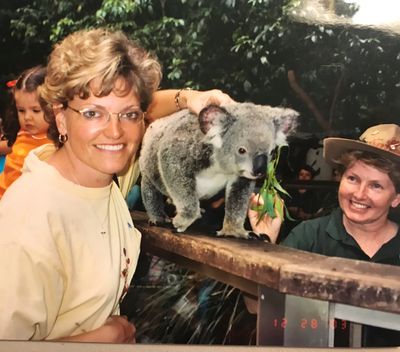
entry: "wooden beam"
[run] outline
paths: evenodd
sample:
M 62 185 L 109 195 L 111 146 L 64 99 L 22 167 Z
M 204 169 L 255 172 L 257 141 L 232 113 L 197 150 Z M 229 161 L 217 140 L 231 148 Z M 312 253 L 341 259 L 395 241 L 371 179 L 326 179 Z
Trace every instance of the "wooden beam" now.
M 230 284 L 235 281 L 244 291 L 254 295 L 256 286 L 261 285 L 274 289 L 281 293 L 351 305 L 371 309 L 390 312 L 400 314 L 400 267 L 339 258 L 329 257 L 288 248 L 278 245 L 257 241 L 228 238 L 219 238 L 195 232 L 176 234 L 169 229 L 148 225 L 146 215 L 141 212 L 133 212 L 132 216 L 135 225 L 142 233 L 142 245 L 144 250 L 195 269 L 221 281 Z

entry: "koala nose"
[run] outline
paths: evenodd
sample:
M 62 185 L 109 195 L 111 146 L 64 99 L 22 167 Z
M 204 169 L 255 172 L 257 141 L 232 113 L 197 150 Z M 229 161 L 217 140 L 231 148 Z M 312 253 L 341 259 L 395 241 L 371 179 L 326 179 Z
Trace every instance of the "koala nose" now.
M 267 155 L 263 154 L 259 154 L 255 156 L 253 160 L 253 174 L 256 176 L 261 176 L 265 175 L 266 171 L 267 163 L 268 163 L 268 159 Z

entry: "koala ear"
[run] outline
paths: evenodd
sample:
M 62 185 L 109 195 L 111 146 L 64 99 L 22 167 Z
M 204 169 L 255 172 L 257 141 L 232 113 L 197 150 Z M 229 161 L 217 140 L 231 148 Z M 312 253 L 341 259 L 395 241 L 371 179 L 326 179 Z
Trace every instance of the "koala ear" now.
M 223 108 L 219 106 L 213 105 L 209 105 L 200 111 L 198 119 L 199 119 L 200 128 L 203 133 L 206 134 L 213 128 L 219 131 L 222 124 L 222 120 L 228 115 L 227 111 Z
M 299 113 L 294 110 L 285 108 L 281 110 L 283 111 L 277 115 L 274 119 L 274 124 L 276 128 L 276 145 L 282 145 L 286 144 L 286 137 L 293 134 L 298 124 L 298 119 Z

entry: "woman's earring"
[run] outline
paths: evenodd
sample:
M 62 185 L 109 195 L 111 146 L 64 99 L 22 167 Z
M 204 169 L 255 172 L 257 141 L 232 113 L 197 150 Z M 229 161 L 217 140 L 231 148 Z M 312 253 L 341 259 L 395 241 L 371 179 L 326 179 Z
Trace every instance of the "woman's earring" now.
M 60 144 L 63 144 L 67 142 L 68 140 L 68 136 L 67 134 L 61 135 L 63 134 L 59 134 L 58 139 Z

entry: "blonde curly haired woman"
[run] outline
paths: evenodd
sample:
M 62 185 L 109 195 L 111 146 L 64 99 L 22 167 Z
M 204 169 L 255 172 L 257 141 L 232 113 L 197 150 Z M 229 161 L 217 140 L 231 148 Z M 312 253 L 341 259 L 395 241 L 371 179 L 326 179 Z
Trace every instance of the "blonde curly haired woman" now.
M 130 40 L 123 33 L 98 29 L 75 32 L 56 45 L 50 56 L 45 81 L 39 92 L 44 101 L 50 136 L 55 142 L 36 149 L 27 156 L 22 176 L 8 189 L 0 203 L 0 271 L 3 307 L 0 317 L 0 339 L 38 340 L 47 339 L 127 343 L 135 341 L 135 326 L 119 315 L 119 303 L 126 292 L 137 264 L 141 235 L 135 228 L 121 191 L 113 180 L 115 174 L 126 174 L 131 165 L 135 165 L 135 156 L 139 148 L 145 128 L 144 111 L 149 111 L 149 118 L 154 119 L 184 107 L 191 107 L 195 111 L 210 102 L 229 102 L 230 98 L 219 91 L 196 92 L 192 91 L 157 91 L 161 78 L 161 67 L 157 60 L 145 50 Z

